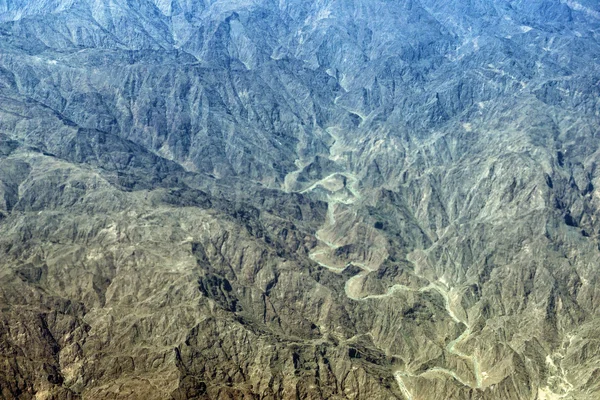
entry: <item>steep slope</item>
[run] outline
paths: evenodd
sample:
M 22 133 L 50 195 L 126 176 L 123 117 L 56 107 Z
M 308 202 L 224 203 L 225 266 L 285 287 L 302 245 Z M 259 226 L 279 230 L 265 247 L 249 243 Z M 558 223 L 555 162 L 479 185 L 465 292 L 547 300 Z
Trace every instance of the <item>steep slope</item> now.
M 312 399 L 596 399 L 600 394 L 597 348 L 600 304 L 600 170 L 599 106 L 600 8 L 594 1 L 366 1 L 121 1 L 9 1 L 0 2 L 0 270 L 0 394 L 1 398 Z

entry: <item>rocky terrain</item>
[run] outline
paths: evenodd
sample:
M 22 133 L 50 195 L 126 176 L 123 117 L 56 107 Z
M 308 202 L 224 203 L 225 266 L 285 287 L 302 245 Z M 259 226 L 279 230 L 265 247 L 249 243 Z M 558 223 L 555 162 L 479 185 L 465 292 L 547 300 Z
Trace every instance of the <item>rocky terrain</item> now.
M 0 0 L 0 399 L 270 399 L 541 400 L 600 399 L 600 6 L 595 0 L 321 0 L 314 2 L 291 0 Z

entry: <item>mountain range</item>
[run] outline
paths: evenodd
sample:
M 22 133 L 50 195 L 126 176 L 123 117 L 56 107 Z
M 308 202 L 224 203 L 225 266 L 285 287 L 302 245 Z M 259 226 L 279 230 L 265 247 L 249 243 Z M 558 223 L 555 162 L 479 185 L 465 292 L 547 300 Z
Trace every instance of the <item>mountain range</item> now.
M 517 400 L 598 399 L 600 392 L 600 4 L 594 0 L 141 0 L 0 0 L 0 399 L 294 399 Z

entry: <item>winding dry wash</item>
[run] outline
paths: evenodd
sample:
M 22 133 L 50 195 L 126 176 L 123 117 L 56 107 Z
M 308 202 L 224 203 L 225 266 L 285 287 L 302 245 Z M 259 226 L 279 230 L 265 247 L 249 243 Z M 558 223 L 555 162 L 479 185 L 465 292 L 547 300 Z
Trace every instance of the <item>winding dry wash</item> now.
M 0 400 L 393 400 L 598 400 L 600 396 L 600 3 L 596 0 L 277 0 L 0 0 Z
M 319 237 L 319 230 L 315 236 L 325 249 L 318 246 L 309 254 L 310 258 L 321 266 L 337 273 L 341 273 L 349 266 L 359 267 L 361 271 L 348 279 L 344 286 L 346 296 L 353 301 L 381 300 L 394 295 L 400 291 L 411 291 L 416 292 L 435 291 L 443 297 L 447 314 L 454 322 L 465 326 L 463 333 L 447 344 L 446 349 L 449 353 L 465 359 L 472 363 L 474 378 L 474 384 L 469 384 L 459 377 L 456 373 L 445 368 L 437 367 L 432 367 L 420 374 L 421 376 L 433 373 L 439 373 L 448 375 L 463 385 L 481 389 L 484 378 L 481 372 L 478 360 L 475 355 L 468 355 L 455 348 L 467 339 L 472 331 L 467 321 L 460 319 L 453 309 L 448 287 L 438 282 L 431 282 L 426 286 L 416 289 L 411 288 L 404 285 L 396 284 L 388 288 L 387 292 L 383 294 L 362 294 L 363 282 L 367 275 L 377 270 L 364 264 L 353 261 L 342 267 L 339 262 L 335 265 L 329 265 L 323 262 L 319 261 L 319 257 L 328 254 L 328 252 L 337 250 L 340 246 Z M 330 180 L 336 176 L 343 176 L 345 185 L 337 190 L 348 189 L 352 194 L 352 198 L 342 203 L 347 204 L 352 204 L 362 198 L 356 187 L 358 182 L 355 176 L 346 176 L 339 173 L 334 173 L 302 190 L 302 193 L 310 192 L 320 186 L 327 187 Z M 335 230 L 336 221 L 335 214 L 335 205 L 341 202 L 334 193 L 328 195 L 328 209 L 326 222 L 321 231 L 326 230 Z M 404 383 L 403 377 L 415 377 L 411 372 L 399 370 L 394 372 L 394 376 L 402 393 L 409 399 L 414 398 Z M 407 259 L 412 261 L 409 253 Z

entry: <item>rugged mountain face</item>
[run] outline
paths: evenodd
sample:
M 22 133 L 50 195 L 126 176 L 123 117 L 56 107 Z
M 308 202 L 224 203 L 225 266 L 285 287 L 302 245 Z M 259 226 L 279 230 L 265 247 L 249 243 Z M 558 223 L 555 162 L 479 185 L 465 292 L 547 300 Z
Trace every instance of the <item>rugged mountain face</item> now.
M 600 7 L 596 1 L 416 0 L 295 1 L 71 0 L 0 0 L 0 395 L 3 399 L 539 399 L 596 399 L 600 397 L 600 42 Z

